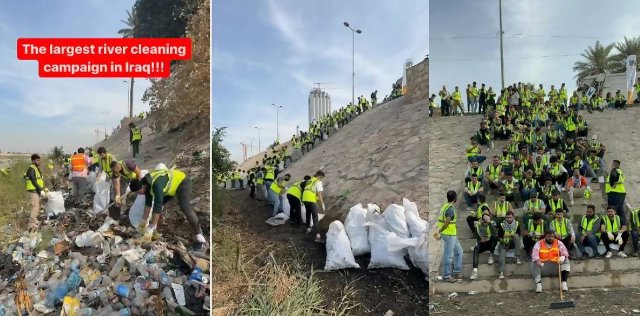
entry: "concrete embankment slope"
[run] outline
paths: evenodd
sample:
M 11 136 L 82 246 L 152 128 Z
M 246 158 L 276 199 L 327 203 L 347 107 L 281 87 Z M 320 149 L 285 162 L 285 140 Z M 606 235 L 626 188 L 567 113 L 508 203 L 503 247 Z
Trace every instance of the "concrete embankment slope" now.
M 411 104 L 404 104 L 404 98 L 400 98 L 381 105 L 368 111 L 340 129 L 333 135 L 286 169 L 284 173 L 290 173 L 293 179 L 299 179 L 306 175 L 311 175 L 321 168 L 325 173 L 324 187 L 326 199 L 327 217 L 343 220 L 350 207 L 357 203 L 378 203 L 382 208 L 391 203 L 401 203 L 404 196 L 416 202 L 423 217 L 427 216 L 426 211 L 428 189 L 427 176 L 427 113 L 424 101 Z

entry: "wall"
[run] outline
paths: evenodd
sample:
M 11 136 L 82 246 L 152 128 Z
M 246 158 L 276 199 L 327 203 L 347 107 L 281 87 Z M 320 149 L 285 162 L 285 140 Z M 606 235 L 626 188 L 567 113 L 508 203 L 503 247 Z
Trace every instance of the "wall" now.
M 408 89 L 407 96 L 409 103 L 413 103 L 428 99 L 429 83 L 429 59 L 425 58 L 423 61 L 407 69 L 407 79 L 408 83 L 407 85 Z

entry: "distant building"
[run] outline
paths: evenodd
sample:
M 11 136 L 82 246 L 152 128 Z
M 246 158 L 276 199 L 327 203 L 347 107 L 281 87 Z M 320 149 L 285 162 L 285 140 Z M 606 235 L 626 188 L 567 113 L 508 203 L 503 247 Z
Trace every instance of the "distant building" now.
M 331 114 L 331 100 L 329 94 L 322 90 L 317 88 L 315 88 L 310 91 L 308 102 L 308 116 L 309 124 L 311 124 L 315 121 L 319 120 L 325 116 Z

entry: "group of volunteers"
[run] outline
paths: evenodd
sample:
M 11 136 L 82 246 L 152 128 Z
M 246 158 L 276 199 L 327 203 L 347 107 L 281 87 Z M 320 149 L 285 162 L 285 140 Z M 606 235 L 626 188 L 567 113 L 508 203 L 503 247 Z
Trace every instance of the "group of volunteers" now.
M 156 169 L 143 176 L 139 165 L 132 159 L 125 159 L 119 160 L 104 147 L 100 147 L 95 151 L 89 148 L 79 148 L 73 154 L 66 157 L 61 170 L 56 170 L 55 164 L 49 159 L 48 167 L 53 174 L 63 171 L 65 177 L 71 181 L 72 185 L 70 202 L 81 207 L 85 199 L 85 194 L 88 190 L 88 177 L 90 172 L 96 172 L 96 179 L 105 179 L 111 183 L 110 206 L 114 205 L 120 209 L 120 218 L 130 206 L 128 202 L 127 187 L 132 193 L 145 194 L 145 205 L 142 223 L 138 228 L 142 233 L 143 241 L 149 241 L 160 237 L 156 230 L 164 205 L 175 196 L 180 208 L 194 230 L 195 241 L 193 249 L 202 251 L 208 246 L 197 217 L 190 204 L 192 192 L 192 180 L 183 172 L 174 168 Z M 38 216 L 40 211 L 40 198 L 46 198 L 49 191 L 45 184 L 41 168 L 41 157 L 34 153 L 31 157 L 31 165 L 24 174 L 25 188 L 29 194 L 31 201 L 31 209 L 29 225 L 30 230 L 38 230 L 39 226 Z M 141 131 L 132 123 L 130 127 L 130 141 L 134 156 L 138 154 L 141 137 Z M 146 225 L 151 215 L 150 223 Z
M 484 115 L 478 131 L 470 140 L 465 152 L 468 163 L 462 195 L 470 215 L 465 219 L 476 241 L 473 251 L 473 268 L 470 279 L 478 278 L 479 253 L 489 251 L 488 265 L 494 263 L 494 251 L 498 252 L 498 270 L 500 279 L 504 278 L 506 252 L 513 250 L 517 264 L 523 263 L 522 249 L 530 264 L 537 293 L 542 291 L 541 276 L 558 271 L 559 263 L 563 290 L 567 290 L 567 280 L 570 269 L 569 258 L 586 259 L 591 255 L 611 258 L 615 248 L 619 257 L 626 258 L 625 247 L 631 236 L 635 257 L 639 252 L 640 213 L 638 209 L 625 213 L 625 177 L 619 160 L 613 160 L 607 173 L 604 158 L 606 148 L 595 135 L 591 135 L 587 123 L 579 110 L 604 110 L 605 104 L 600 93 L 590 99 L 584 92 L 580 98 L 576 92 L 569 98 L 564 83 L 558 90 L 552 85 L 547 95 L 541 83 L 536 90 L 533 85 L 519 83 L 505 88 L 497 98 L 490 87 L 486 91 L 483 83 L 479 94 L 474 83 L 468 87 L 469 105 L 468 112 L 478 111 Z M 462 216 L 457 209 L 458 195 L 456 191 L 448 191 L 447 202 L 441 208 L 435 238 L 444 240 L 441 281 L 456 282 L 462 278 L 461 270 L 463 250 L 457 238 L 457 220 Z M 607 204 L 606 209 L 599 209 L 590 202 L 592 191 L 590 183 L 604 182 L 603 196 Z M 480 147 L 493 148 L 495 140 L 504 140 L 500 153 L 486 159 Z M 460 105 L 460 97 L 457 86 L 451 97 L 444 86 L 439 95 L 446 96 L 443 103 L 452 98 L 456 106 Z M 583 199 L 582 211 L 578 207 L 571 212 L 576 197 Z M 447 105 L 442 115 L 456 115 Z M 583 214 L 577 222 L 572 222 L 572 213 Z M 601 254 L 597 248 L 601 241 L 607 251 Z M 615 101 L 613 107 L 625 108 L 626 104 Z M 581 255 L 573 252 L 577 246 Z

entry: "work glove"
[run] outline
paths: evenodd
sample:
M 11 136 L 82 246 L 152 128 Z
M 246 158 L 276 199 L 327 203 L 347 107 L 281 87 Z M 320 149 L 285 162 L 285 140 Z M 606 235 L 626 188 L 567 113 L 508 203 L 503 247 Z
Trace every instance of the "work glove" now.
M 45 187 L 43 190 L 45 193 L 46 194 L 50 193 L 49 192 L 48 188 Z
M 117 204 L 121 204 L 122 200 L 121 196 L 120 195 L 116 195 L 115 198 L 115 203 Z
M 144 222 L 139 225 L 138 228 L 140 232 L 145 233 L 147 229 L 147 225 L 145 220 Z
M 622 241 L 621 234 L 619 231 L 616 238 L 617 243 L 620 245 L 622 244 Z
M 608 232 L 609 241 L 610 240 L 614 240 L 615 239 L 613 234 L 610 232 Z
M 564 256 L 560 256 L 559 258 L 559 262 L 560 264 L 564 263 L 564 262 L 566 259 L 566 257 Z
M 48 197 L 47 196 L 44 190 L 40 192 L 40 197 L 44 198 Z
M 325 206 L 323 202 L 321 206 L 322 206 L 322 212 L 324 213 L 326 209 L 325 210 Z

